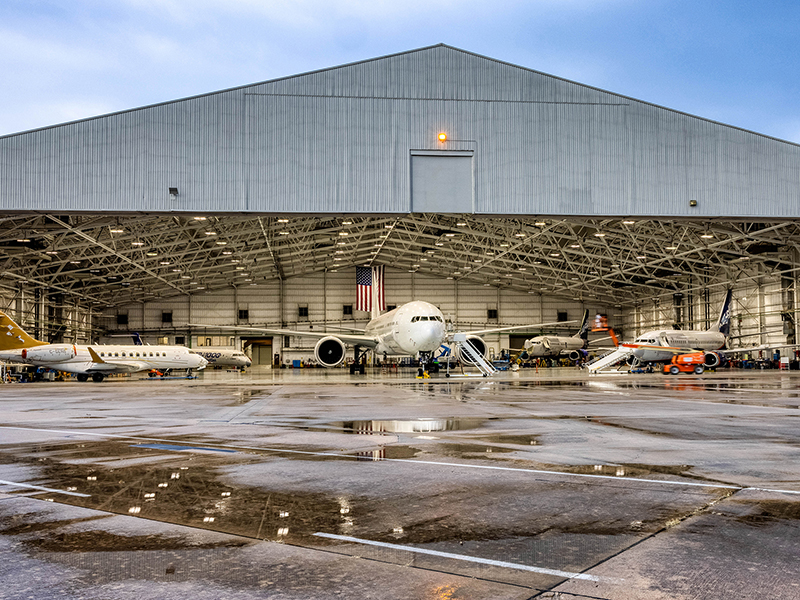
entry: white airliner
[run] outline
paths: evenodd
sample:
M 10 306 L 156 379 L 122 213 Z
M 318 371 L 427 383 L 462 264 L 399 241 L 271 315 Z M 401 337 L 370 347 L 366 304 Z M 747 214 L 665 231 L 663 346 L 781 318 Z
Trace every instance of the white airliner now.
M 208 365 L 212 367 L 217 366 L 222 366 L 240 368 L 249 368 L 252 363 L 251 359 L 242 352 L 232 347 L 217 347 L 204 346 L 191 349 L 191 352 L 200 355 L 208 361 Z
M 585 310 L 579 331 L 573 336 L 564 336 L 542 335 L 524 341 L 524 349 L 520 356 L 524 359 L 540 357 L 554 357 L 566 354 L 571 360 L 578 360 L 587 356 L 586 348 L 588 344 L 588 333 L 589 329 L 588 310 Z
M 318 339 L 314 351 L 315 359 L 324 367 L 336 367 L 344 361 L 347 344 L 356 347 L 356 363 L 360 362 L 359 352 L 361 348 L 372 350 L 378 354 L 388 356 L 419 356 L 422 363 L 428 363 L 433 352 L 453 336 L 446 331 L 444 316 L 436 306 L 424 301 L 412 301 L 379 316 L 374 313 L 363 333 L 337 333 L 231 326 L 212 326 L 201 324 L 187 324 L 192 327 L 224 329 L 282 335 L 309 337 Z M 487 355 L 487 346 L 479 335 L 510 330 L 554 325 L 563 323 L 546 323 L 522 325 L 466 332 L 467 339 L 482 356 Z M 462 354 L 459 359 L 471 365 L 471 362 Z
M 11 361 L 77 374 L 77 379 L 83 383 L 91 376 L 93 381 L 102 382 L 106 375 L 117 373 L 129 373 L 156 369 L 160 370 L 171 369 L 203 369 L 208 363 L 204 357 L 191 353 L 185 346 L 99 345 L 51 344 L 34 339 L 4 313 L 0 310 L 0 360 Z
M 659 362 L 669 362 L 677 354 L 702 351 L 706 353 L 704 366 L 708 368 L 717 367 L 725 361 L 724 353 L 720 352 L 725 346 L 730 330 L 730 320 L 731 316 L 730 307 L 732 291 L 728 290 L 717 321 L 709 330 L 676 330 L 670 329 L 654 330 L 643 333 L 632 343 L 620 343 L 620 350 L 628 349 L 640 363 Z

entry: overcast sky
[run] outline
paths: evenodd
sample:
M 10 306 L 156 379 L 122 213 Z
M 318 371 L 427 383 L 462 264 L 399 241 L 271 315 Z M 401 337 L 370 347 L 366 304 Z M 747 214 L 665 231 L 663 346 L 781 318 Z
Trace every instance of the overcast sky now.
M 800 3 L 796 0 L 769 1 L 639 0 L 306 0 L 279 2 L 252 0 L 3 0 L 0 4 L 0 107 L 0 135 L 224 89 L 441 43 L 800 144 Z

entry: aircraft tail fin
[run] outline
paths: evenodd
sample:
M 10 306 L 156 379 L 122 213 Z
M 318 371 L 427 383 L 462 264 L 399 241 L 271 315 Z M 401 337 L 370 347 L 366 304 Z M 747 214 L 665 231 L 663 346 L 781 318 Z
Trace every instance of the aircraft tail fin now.
M 140 346 L 144 344 L 143 343 L 140 334 L 137 332 L 132 332 L 131 335 L 133 339 L 134 345 Z
M 712 328 L 712 330 L 717 330 L 725 336 L 728 337 L 730 333 L 731 307 L 732 290 L 728 288 L 720 313 L 719 317 L 716 323 Z
M 47 345 L 47 343 L 36 339 L 31 336 L 26 332 L 7 315 L 0 310 L 0 350 L 12 350 L 43 345 Z
M 588 309 L 585 309 L 581 323 L 580 329 L 573 337 L 581 338 L 585 341 L 588 341 L 588 335 L 590 327 L 590 322 L 588 317 L 589 313 Z

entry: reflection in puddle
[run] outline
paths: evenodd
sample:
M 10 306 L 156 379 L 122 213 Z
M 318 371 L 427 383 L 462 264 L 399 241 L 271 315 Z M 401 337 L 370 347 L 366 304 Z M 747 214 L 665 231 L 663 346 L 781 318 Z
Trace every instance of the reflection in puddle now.
M 347 533 L 353 522 L 353 498 L 333 498 L 325 494 L 305 492 L 288 492 L 229 486 L 217 481 L 217 471 L 203 466 L 159 468 L 137 466 L 119 469 L 103 470 L 86 465 L 50 464 L 43 467 L 43 479 L 91 495 L 88 499 L 43 494 L 38 497 L 89 508 L 271 541 L 295 541 L 320 530 Z M 76 534 L 69 539 L 75 550 L 96 550 L 97 536 Z M 123 545 L 122 549 L 149 549 L 149 546 L 131 548 Z M 155 541 L 155 545 L 163 549 L 163 541 Z M 134 539 L 131 543 L 138 544 L 146 541 Z M 349 508 L 342 513 L 343 504 Z M 116 541 L 108 539 L 110 545 Z
M 779 520 L 791 520 L 796 521 L 800 520 L 800 501 L 789 501 L 771 500 L 749 501 L 736 500 L 735 503 L 752 507 L 753 512 L 736 517 L 738 521 L 754 526 L 763 526 L 772 524 Z
M 466 455 L 473 457 L 477 452 L 483 455 L 497 453 L 508 453 L 515 452 L 515 449 L 495 446 L 489 446 L 481 444 L 461 443 L 446 443 L 439 446 L 437 450 L 446 456 L 468 457 Z
M 317 426 L 311 426 L 304 428 L 331 432 L 351 433 L 366 435 L 388 433 L 425 433 L 474 429 L 480 427 L 486 419 L 470 418 L 449 418 L 445 419 L 385 420 L 369 420 L 334 422 Z

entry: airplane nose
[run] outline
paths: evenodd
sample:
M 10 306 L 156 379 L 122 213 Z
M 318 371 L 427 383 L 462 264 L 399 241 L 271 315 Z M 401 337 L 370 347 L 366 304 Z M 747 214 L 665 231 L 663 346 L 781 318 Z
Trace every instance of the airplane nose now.
M 426 350 L 435 350 L 441 344 L 443 337 L 443 328 L 437 323 L 429 323 L 427 327 L 425 327 L 420 338 L 420 348 Z

